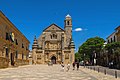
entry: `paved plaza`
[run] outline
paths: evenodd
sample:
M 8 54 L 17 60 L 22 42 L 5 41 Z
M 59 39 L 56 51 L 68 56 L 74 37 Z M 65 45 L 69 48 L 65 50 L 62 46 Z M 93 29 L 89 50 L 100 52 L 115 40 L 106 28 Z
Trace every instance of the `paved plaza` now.
M 71 66 L 71 69 L 67 72 L 65 67 L 65 71 L 62 71 L 62 69 L 60 65 L 55 65 L 51 66 L 45 65 L 28 65 L 26 66 L 22 66 L 14 68 L 12 68 L 0 69 L 0 80 L 120 80 L 120 79 L 116 79 L 112 76 L 108 75 L 103 75 L 105 74 L 94 72 L 96 71 L 91 70 L 81 67 L 80 68 L 78 71 L 76 70 L 73 71 Z

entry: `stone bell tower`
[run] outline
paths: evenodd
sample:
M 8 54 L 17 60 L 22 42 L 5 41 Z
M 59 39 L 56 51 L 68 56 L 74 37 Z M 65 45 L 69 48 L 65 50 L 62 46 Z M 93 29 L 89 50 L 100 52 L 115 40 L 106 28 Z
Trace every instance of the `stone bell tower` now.
M 65 21 L 64 25 L 65 23 L 64 30 L 65 28 L 66 40 L 66 45 L 67 47 L 70 43 L 70 42 L 72 35 L 72 20 L 70 15 L 68 14 L 66 17 L 64 23 Z

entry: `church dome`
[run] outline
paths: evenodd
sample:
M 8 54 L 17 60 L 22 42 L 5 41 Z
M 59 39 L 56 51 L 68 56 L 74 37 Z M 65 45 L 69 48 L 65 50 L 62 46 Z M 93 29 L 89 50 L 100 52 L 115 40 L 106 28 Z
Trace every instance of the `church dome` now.
M 68 13 L 66 17 L 67 18 L 71 18 L 71 17 Z

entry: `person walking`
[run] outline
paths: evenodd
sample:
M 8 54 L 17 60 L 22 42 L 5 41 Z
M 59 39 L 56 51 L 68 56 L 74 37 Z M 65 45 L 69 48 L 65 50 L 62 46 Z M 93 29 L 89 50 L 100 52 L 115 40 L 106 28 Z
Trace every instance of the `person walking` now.
M 64 71 L 64 68 L 65 66 L 62 61 L 61 65 L 62 67 L 62 71 Z
M 70 63 L 68 61 L 67 68 L 67 73 L 69 71 L 70 67 Z
M 79 62 L 75 63 L 77 64 L 77 70 L 79 70 Z
M 75 62 L 73 62 L 72 66 L 73 64 L 73 70 L 75 70 Z

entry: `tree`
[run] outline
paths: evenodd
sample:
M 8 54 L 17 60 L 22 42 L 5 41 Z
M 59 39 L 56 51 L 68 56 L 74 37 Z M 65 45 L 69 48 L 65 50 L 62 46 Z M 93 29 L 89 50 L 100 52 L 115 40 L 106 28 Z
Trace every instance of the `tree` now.
M 120 69 L 120 42 L 112 42 L 114 43 L 110 43 L 105 46 L 105 49 L 108 50 L 108 57 L 109 55 L 108 59 L 109 57 L 109 62 L 114 61 L 114 67 Z
M 110 52 L 112 51 L 110 50 L 117 50 L 115 49 L 120 48 L 120 42 L 112 42 L 114 43 L 110 43 L 105 46 L 106 49 Z
M 77 51 L 75 54 L 75 61 L 81 60 L 81 56 Z
M 87 39 L 87 41 L 82 44 L 79 48 L 78 52 L 81 56 L 82 61 L 83 60 L 86 60 L 91 62 L 92 61 L 94 56 L 96 56 L 94 54 L 95 52 L 98 57 L 99 55 L 99 54 L 105 41 L 103 38 L 97 37 L 92 38 Z
M 120 55 L 120 42 L 112 42 L 114 43 L 110 43 L 105 46 L 105 49 L 108 50 L 109 55 L 118 56 Z

